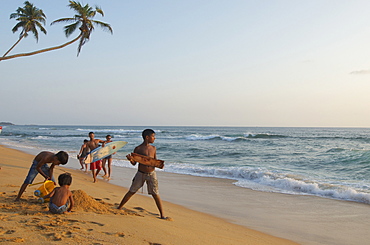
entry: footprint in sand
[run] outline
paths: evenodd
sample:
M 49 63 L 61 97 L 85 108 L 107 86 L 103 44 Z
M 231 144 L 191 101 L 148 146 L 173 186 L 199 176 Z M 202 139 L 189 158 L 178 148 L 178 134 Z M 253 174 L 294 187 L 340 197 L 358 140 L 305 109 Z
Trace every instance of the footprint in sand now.
M 120 237 L 125 237 L 125 234 L 121 232 L 119 232 L 114 235 Z
M 148 214 L 153 216 L 157 216 L 158 214 L 150 212 L 141 207 L 135 207 L 133 208 L 139 211 L 144 214 Z
M 92 221 L 90 221 L 90 223 L 95 224 L 101 226 L 105 226 L 105 224 L 100 223 Z
M 113 232 L 101 232 L 107 235 L 112 235 L 118 237 L 125 237 L 125 234 L 121 232 L 111 233 Z
M 54 241 L 61 241 L 62 239 L 62 235 L 57 233 L 51 233 L 46 235 L 49 237 Z
M 22 243 L 26 241 L 22 238 L 20 237 L 11 237 L 7 238 L 1 237 L 0 240 L 0 242 L 7 242 Z
M 122 211 L 121 209 L 123 215 L 128 215 L 135 216 L 144 217 L 144 215 L 142 215 L 135 211 L 129 209 L 123 208 L 122 207 Z
M 9 230 L 4 233 L 6 234 L 12 234 L 16 232 L 15 230 Z
M 147 214 L 148 213 L 144 208 L 140 207 L 135 207 L 133 208 L 143 213 Z

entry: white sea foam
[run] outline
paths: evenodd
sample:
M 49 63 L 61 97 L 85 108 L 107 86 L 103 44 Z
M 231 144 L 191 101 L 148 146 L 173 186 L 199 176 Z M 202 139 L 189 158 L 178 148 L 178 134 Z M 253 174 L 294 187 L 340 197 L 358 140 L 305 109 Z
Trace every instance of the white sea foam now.
M 242 139 L 245 137 L 235 137 L 223 136 L 215 134 L 211 135 L 205 135 L 193 134 L 185 137 L 186 140 L 197 141 L 202 141 L 209 140 L 218 139 L 231 142 L 232 141 L 234 141 L 238 139 Z
M 224 178 L 236 180 L 234 184 L 240 187 L 248 188 L 261 191 L 276 192 L 281 193 L 301 195 L 311 195 L 360 202 L 370 204 L 370 193 L 361 192 L 347 186 L 315 182 L 311 180 L 304 180 L 299 177 L 277 173 L 262 169 L 239 167 L 218 167 L 220 168 L 209 167 L 187 164 L 167 164 L 165 171 L 182 174 L 187 174 L 197 176 L 211 177 Z
M 42 136 L 35 136 L 37 137 L 32 137 L 29 139 L 38 140 L 42 140 L 55 139 L 54 137 Z
M 143 129 L 138 130 L 134 129 L 108 129 L 110 128 L 102 129 L 90 129 L 78 128 L 75 130 L 85 132 L 104 133 L 108 133 L 129 134 L 141 134 L 143 131 Z M 160 130 L 153 130 L 157 133 L 159 133 L 162 131 Z

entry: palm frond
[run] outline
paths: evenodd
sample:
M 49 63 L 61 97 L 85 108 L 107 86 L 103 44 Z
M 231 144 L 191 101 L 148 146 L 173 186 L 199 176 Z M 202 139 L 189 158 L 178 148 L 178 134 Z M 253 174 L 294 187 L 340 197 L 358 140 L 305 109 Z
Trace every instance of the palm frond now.
M 12 31 L 13 33 L 17 32 L 19 28 L 23 28 L 25 25 L 25 23 L 23 22 L 19 22 L 13 27 Z
M 47 34 L 47 33 L 46 29 L 39 23 L 37 22 L 35 23 L 40 30 L 45 34 Z
M 72 22 L 76 21 L 75 18 L 62 18 L 57 20 L 56 20 L 50 23 L 52 24 L 49 25 L 52 25 L 56 23 L 67 22 Z
M 99 26 L 105 31 L 110 32 L 112 34 L 113 34 L 113 30 L 111 26 L 109 24 L 99 21 L 93 20 L 93 24 L 94 23 Z
M 32 32 L 37 42 L 38 42 L 38 33 L 36 29 L 37 28 L 32 28 L 31 27 L 30 32 Z
M 77 28 L 79 24 L 78 22 L 71 24 L 64 27 L 64 31 L 66 36 L 69 37 Z
M 96 12 L 100 14 L 101 14 L 102 17 L 104 17 L 104 13 L 102 9 L 100 8 L 102 7 L 95 6 Z

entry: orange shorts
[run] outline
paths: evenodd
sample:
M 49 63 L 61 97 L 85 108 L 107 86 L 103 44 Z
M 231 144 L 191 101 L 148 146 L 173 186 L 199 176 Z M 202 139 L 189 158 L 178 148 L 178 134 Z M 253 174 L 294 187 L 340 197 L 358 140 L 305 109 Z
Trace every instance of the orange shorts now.
M 100 160 L 97 161 L 92 163 L 90 163 L 90 170 L 101 170 L 102 168 L 102 161 Z

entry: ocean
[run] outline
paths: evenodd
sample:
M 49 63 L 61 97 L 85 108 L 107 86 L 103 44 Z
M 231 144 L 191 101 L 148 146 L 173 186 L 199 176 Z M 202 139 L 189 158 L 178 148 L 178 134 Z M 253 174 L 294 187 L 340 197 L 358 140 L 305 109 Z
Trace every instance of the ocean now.
M 0 138 L 0 144 L 11 147 L 27 149 L 33 152 L 45 150 L 56 152 L 60 150 L 68 151 L 71 158 L 75 158 L 83 142 L 91 131 L 95 133 L 95 138 L 104 139 L 107 134 L 113 135 L 113 141 L 125 141 L 129 143 L 114 155 L 113 163 L 114 167 L 135 168 L 124 158 L 127 154 L 133 151 L 134 147 L 142 142 L 141 133 L 145 128 L 152 128 L 156 133 L 157 158 L 165 161 L 165 167 L 162 171 L 186 175 L 231 179 L 236 186 L 264 192 L 273 192 L 297 195 L 311 195 L 341 200 L 370 204 L 370 128 L 279 128 L 257 127 L 166 127 L 110 126 L 69 126 L 12 125 L 4 126 Z

